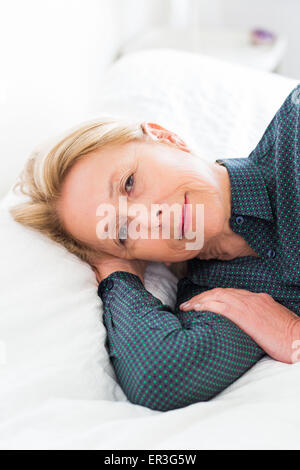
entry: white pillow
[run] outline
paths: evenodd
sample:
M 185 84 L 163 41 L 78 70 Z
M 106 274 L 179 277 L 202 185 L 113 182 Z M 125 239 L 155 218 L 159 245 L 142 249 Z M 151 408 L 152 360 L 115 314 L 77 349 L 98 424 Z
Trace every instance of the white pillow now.
M 93 272 L 88 265 L 69 253 L 65 249 L 34 230 L 28 229 L 13 221 L 6 209 L 8 205 L 8 197 L 0 210 L 1 275 L 0 284 L 1 288 L 0 343 L 0 365 L 1 371 L 0 380 L 1 402 L 5 404 L 5 413 L 17 412 L 22 407 L 31 405 L 52 396 L 64 398 L 116 400 L 127 400 L 117 382 L 105 348 L 106 331 L 102 322 L 102 303 L 97 294 L 97 283 Z M 164 302 L 175 305 L 177 278 L 161 263 L 151 263 L 147 269 L 145 278 L 146 288 Z
M 2 357 L 0 381 L 1 403 L 5 405 L 4 416 L 12 416 L 28 406 L 33 406 L 52 398 L 128 401 L 116 381 L 105 347 L 106 332 L 102 322 L 102 304 L 97 294 L 97 285 L 91 268 L 47 238 L 14 222 L 8 213 L 8 207 L 14 203 L 16 197 L 10 192 L 2 203 L 0 213 L 0 248 L 1 254 L 0 305 L 0 342 Z M 124 57 L 112 67 L 99 89 L 99 113 L 116 113 L 120 115 L 152 120 L 169 127 L 182 136 L 201 153 L 217 158 L 221 156 L 246 156 L 256 144 L 265 127 L 290 90 L 295 86 L 295 82 L 281 77 L 236 66 L 214 59 L 181 52 L 159 50 L 141 52 Z M 160 263 L 153 263 L 146 271 L 146 288 L 168 305 L 174 305 L 177 279 Z
M 162 125 L 175 131 L 199 154 L 203 154 L 212 160 L 222 157 L 246 157 L 257 144 L 266 127 L 289 93 L 299 82 L 282 76 L 236 65 L 207 56 L 184 52 L 160 49 L 131 53 L 115 63 L 104 77 L 100 86 L 100 95 L 98 101 L 98 108 L 101 112 L 114 113 L 139 119 L 156 121 Z

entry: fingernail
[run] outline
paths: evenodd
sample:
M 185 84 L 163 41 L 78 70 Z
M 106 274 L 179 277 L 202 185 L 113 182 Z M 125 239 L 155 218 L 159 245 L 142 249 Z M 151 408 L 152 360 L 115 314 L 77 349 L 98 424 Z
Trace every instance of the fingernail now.
M 188 307 L 190 304 L 189 302 L 186 302 L 182 304 L 179 306 L 182 308 Z

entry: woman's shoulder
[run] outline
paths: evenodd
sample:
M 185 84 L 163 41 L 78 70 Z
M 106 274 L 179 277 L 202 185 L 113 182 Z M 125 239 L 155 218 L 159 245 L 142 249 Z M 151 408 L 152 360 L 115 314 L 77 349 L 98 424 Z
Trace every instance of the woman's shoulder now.
M 257 145 L 248 157 L 256 163 L 265 165 L 273 163 L 273 168 L 279 167 L 275 163 L 282 161 L 287 162 L 287 160 L 292 164 L 299 165 L 299 151 L 298 151 L 300 131 L 300 84 L 291 91 L 282 104 L 267 127 Z

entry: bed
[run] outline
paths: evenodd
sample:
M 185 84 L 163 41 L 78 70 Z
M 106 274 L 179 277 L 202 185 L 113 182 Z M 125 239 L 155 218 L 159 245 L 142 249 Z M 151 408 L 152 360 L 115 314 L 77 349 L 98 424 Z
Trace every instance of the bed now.
M 43 235 L 14 223 L 8 211 L 9 207 L 23 198 L 13 193 L 11 188 L 1 203 L 0 212 L 1 287 L 0 300 L 0 448 L 7 449 L 275 449 L 299 448 L 300 405 L 300 363 L 286 365 L 265 357 L 226 390 L 211 400 L 167 412 L 154 411 L 129 402 L 116 381 L 105 346 L 106 332 L 102 322 L 102 303 L 97 294 L 97 284 L 91 268 Z M 234 65 L 206 56 L 166 49 L 135 52 L 122 57 L 110 67 L 99 86 L 99 95 L 95 98 L 99 114 L 113 114 L 157 122 L 180 135 L 198 155 L 205 154 L 212 159 L 223 157 L 247 157 L 258 142 L 265 128 L 290 91 L 298 82 L 281 76 Z M 175 303 L 177 278 L 162 263 L 151 263 L 146 270 L 146 289 L 172 307 Z M 45 143 L 37 151 L 45 151 Z

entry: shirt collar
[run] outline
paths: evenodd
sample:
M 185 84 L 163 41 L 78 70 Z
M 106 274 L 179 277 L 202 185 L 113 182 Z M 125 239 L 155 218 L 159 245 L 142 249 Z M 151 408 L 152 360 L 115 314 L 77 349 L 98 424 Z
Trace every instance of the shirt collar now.
M 270 221 L 274 221 L 270 200 L 264 179 L 257 165 L 248 158 L 224 158 L 220 159 L 217 159 L 216 162 L 222 164 L 226 167 L 229 174 L 231 185 L 232 204 L 231 211 L 232 214 L 239 214 L 264 219 Z

